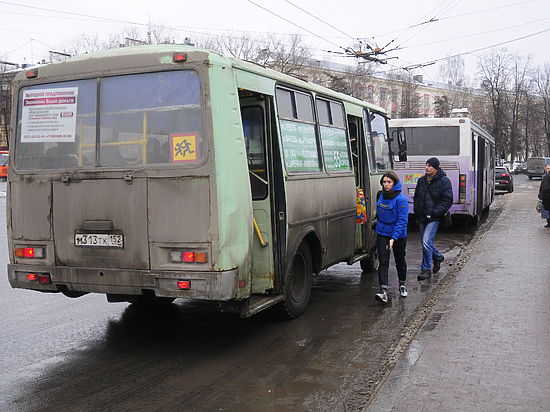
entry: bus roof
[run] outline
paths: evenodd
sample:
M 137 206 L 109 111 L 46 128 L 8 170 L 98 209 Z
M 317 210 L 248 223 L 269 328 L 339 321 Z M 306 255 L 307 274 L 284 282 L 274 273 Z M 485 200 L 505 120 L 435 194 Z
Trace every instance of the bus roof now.
M 386 110 L 381 107 L 313 83 L 262 66 L 258 64 L 241 60 L 215 52 L 186 45 L 168 44 L 164 45 L 151 45 L 115 48 L 76 56 L 61 62 L 35 67 L 39 72 L 41 78 L 68 75 L 72 75 L 76 72 L 86 73 L 82 67 L 90 67 L 87 72 L 94 72 L 93 67 L 102 60 L 109 60 L 117 57 L 125 58 L 128 68 L 139 67 L 138 62 L 140 58 L 146 58 L 150 61 L 154 61 L 158 64 L 171 64 L 173 53 L 183 53 L 200 52 L 208 54 L 208 64 L 228 66 L 270 78 L 274 81 L 306 89 L 353 104 L 368 108 L 379 113 L 386 114 Z M 15 82 L 26 81 L 26 71 L 24 70 L 16 75 Z M 120 70 L 125 66 L 118 65 Z M 96 63 L 89 66 L 88 63 Z

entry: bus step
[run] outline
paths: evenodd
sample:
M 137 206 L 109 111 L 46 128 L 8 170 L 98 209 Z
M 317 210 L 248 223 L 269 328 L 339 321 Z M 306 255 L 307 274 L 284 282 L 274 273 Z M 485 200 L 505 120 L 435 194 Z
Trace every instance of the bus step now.
M 248 299 L 248 303 L 243 305 L 241 312 L 241 318 L 246 318 L 251 316 L 259 312 L 280 302 L 283 300 L 283 295 L 268 295 L 270 296 L 262 295 L 253 295 Z

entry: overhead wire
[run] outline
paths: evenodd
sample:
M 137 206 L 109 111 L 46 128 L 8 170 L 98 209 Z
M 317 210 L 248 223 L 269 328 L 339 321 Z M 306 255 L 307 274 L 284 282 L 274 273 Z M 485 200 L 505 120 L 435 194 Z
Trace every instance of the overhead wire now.
M 550 20 L 550 17 L 534 20 L 516 25 L 509 26 L 497 29 L 474 33 L 469 34 L 461 36 L 449 38 L 437 41 L 426 43 L 417 44 L 413 46 L 400 47 L 399 50 L 404 50 L 408 49 L 428 46 L 466 38 L 476 36 L 502 31 L 529 25 L 543 21 Z
M 399 32 L 403 30 L 416 27 L 427 24 L 439 22 L 446 20 L 477 14 L 493 11 L 524 4 L 538 1 L 540 0 L 525 0 L 527 1 L 518 2 L 502 6 L 485 9 L 479 10 L 474 11 L 458 15 L 448 16 L 440 19 L 434 20 L 422 21 L 413 25 L 404 27 L 399 29 L 392 30 L 392 31 L 380 34 L 376 37 L 382 37 L 391 34 Z
M 281 19 L 313 35 L 318 38 L 327 42 L 338 48 L 345 50 L 347 49 L 317 34 L 312 31 L 301 26 L 282 16 L 251 0 L 245 0 L 248 2 Z
M 452 58 L 464 55 L 471 54 L 490 49 L 505 45 L 510 43 L 528 38 L 545 33 L 550 31 L 550 28 L 543 30 L 526 35 L 487 46 L 464 52 L 459 53 L 441 58 L 432 60 L 426 62 L 413 65 L 415 69 L 416 68 L 422 68 L 422 67 L 434 64 L 438 62 L 448 60 Z M 386 73 L 397 70 L 410 70 L 412 66 L 406 66 L 388 70 L 381 71 L 375 72 L 378 74 Z
M 118 19 L 92 15 L 61 10 L 56 10 L 48 8 L 35 6 L 31 6 L 8 1 L 0 0 L 0 4 L 7 4 L 27 8 L 68 15 L 88 18 L 97 21 L 102 21 L 127 24 L 139 26 L 150 27 L 150 23 L 145 23 L 127 20 Z M 160 28 L 177 31 L 183 31 L 187 33 L 193 33 L 203 35 L 209 35 L 217 37 L 232 38 L 238 40 L 243 40 L 246 38 L 235 36 L 214 34 L 209 32 L 204 32 L 181 26 L 173 26 L 159 25 Z M 331 41 L 288 20 L 281 16 L 276 16 L 283 19 L 316 37 L 333 45 L 334 46 L 346 50 L 343 47 Z M 265 8 L 249 0 L 246 0 L 257 6 L 273 14 L 276 14 Z M 258 43 L 262 41 L 251 38 L 246 39 Z M 306 49 L 314 51 L 322 51 L 318 49 L 305 47 Z M 59 17 L 57 16 L 45 16 L 48 17 Z M 248 33 L 245 31 L 241 31 L 239 32 Z M 212 30 L 208 28 L 207 30 Z M 266 34 L 266 32 L 261 32 Z
M 450 0 L 449 4 L 445 5 L 446 1 L 445 1 L 439 4 L 443 7 L 444 7 L 443 10 L 439 11 L 430 21 L 436 21 L 440 18 L 437 16 L 442 16 L 453 8 L 461 2 L 463 0 Z M 429 25 L 423 25 L 417 31 L 406 39 L 400 44 L 404 44 L 406 43 L 426 29 Z M 396 49 L 400 47 L 402 46 L 396 46 Z M 390 44 L 395 40 L 393 40 L 388 44 Z
M 298 9 L 322 23 L 328 26 L 347 37 L 353 40 L 358 40 L 357 38 L 350 35 L 344 32 L 338 28 L 327 22 L 314 15 L 301 7 L 288 0 L 283 0 L 287 3 Z
M 386 45 L 381 48 L 384 49 L 393 43 L 400 37 L 402 36 L 409 30 L 420 25 L 420 23 L 416 24 L 412 25 L 402 29 L 403 31 L 394 38 L 388 42 L 387 43 Z M 443 0 L 443 1 L 433 8 L 427 13 L 419 19 L 420 21 L 421 22 L 429 16 L 443 4 L 450 0 Z M 429 20 L 430 22 L 433 18 Z M 421 23 L 424 24 L 426 23 Z

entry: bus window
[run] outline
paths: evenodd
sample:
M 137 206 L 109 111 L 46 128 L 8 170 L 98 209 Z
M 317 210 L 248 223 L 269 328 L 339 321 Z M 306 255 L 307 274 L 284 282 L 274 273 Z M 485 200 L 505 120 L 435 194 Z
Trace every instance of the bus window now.
M 202 129 L 202 117 L 200 105 L 200 83 L 197 73 L 190 71 L 178 71 L 115 76 L 99 80 L 100 99 L 99 104 L 100 116 L 96 116 L 98 79 L 63 82 L 26 87 L 21 90 L 18 117 L 18 125 L 15 168 L 24 169 L 51 169 L 105 166 L 121 166 L 157 163 L 170 163 L 197 164 L 201 162 L 205 152 Z M 63 96 L 66 104 L 46 104 L 37 99 L 41 96 Z M 53 119 L 59 119 L 46 130 L 39 119 L 47 116 Z M 99 164 L 96 164 L 96 148 L 97 130 L 99 130 Z M 35 134 L 33 130 L 45 130 L 50 133 Z M 28 106 L 22 103 L 30 99 L 35 99 Z M 70 93 L 72 100 L 66 100 Z
M 19 96 L 17 138 L 15 161 L 15 167 L 21 170 L 30 169 L 52 169 L 94 166 L 95 162 L 96 86 L 96 79 L 61 82 L 44 85 L 36 85 L 22 88 Z M 50 96 L 70 96 L 76 100 L 65 105 L 57 104 L 52 105 L 42 104 L 40 100 Z M 49 117 L 56 120 L 43 120 Z
M 102 80 L 100 106 L 101 110 L 100 123 L 100 166 L 117 166 L 153 163 L 178 163 L 197 164 L 201 162 L 204 155 L 204 150 L 200 104 L 200 86 L 197 74 L 191 71 L 177 71 L 110 77 Z
M 351 167 L 349 152 L 344 119 L 344 111 L 343 107 L 340 103 L 332 102 L 322 99 L 316 99 L 316 105 L 319 113 L 320 133 L 325 167 L 327 171 L 349 171 Z
M 458 126 L 427 126 L 425 127 L 405 127 L 407 139 L 407 149 L 408 155 L 415 156 L 415 155 L 430 156 L 460 155 L 460 130 Z
M 265 199 L 268 193 L 266 165 L 265 146 L 265 138 L 263 116 L 263 112 L 260 106 L 241 107 L 241 113 L 248 163 L 252 197 L 253 200 L 258 200 Z
M 292 90 L 277 88 L 276 95 L 280 129 L 284 155 L 284 161 L 286 168 L 289 173 L 298 172 L 316 172 L 320 170 L 319 151 L 315 127 L 313 120 L 313 105 L 311 95 Z
M 374 162 L 370 162 L 372 170 L 382 171 L 391 170 L 392 167 L 389 153 L 386 119 L 384 116 L 374 112 L 370 112 L 370 141 L 372 154 L 374 157 Z

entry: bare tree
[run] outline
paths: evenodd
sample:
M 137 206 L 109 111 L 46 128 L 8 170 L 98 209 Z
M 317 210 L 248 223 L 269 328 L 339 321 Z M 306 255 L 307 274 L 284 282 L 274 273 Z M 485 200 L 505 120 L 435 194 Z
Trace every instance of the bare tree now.
M 8 146 L 8 137 L 10 120 L 11 108 L 12 87 L 11 86 L 15 72 L 10 72 L 11 67 L 6 66 L 5 64 L 1 64 L 0 67 L 0 128 L 1 126 L 0 135 L 0 146 Z
M 546 147 L 546 154 L 550 155 L 550 66 L 547 62 L 544 66 L 538 68 L 535 78 L 536 91 L 541 100 L 541 113 L 543 121 Z
M 406 71 L 405 74 L 393 74 L 389 79 L 390 81 L 397 82 L 401 85 L 401 100 L 398 106 L 399 116 L 401 118 L 410 118 L 419 116 L 420 104 L 420 98 L 417 91 L 418 89 L 418 84 L 414 79 L 412 74 Z
M 436 101 L 434 101 L 435 110 L 434 108 L 435 113 L 435 117 L 441 117 L 439 118 L 449 117 L 451 112 L 452 106 L 447 95 L 444 95 L 434 100 Z
M 511 81 L 509 93 L 505 94 L 508 107 L 509 118 L 510 146 L 510 159 L 512 164 L 517 157 L 518 146 L 519 144 L 520 123 L 522 119 L 522 109 L 524 108 L 530 80 L 528 76 L 528 69 L 531 64 L 531 57 L 524 58 L 520 56 L 516 55 L 511 57 L 511 68 L 510 73 Z
M 266 64 L 271 68 L 286 74 L 295 75 L 299 75 L 301 71 L 307 67 L 307 63 L 311 58 L 311 52 L 309 48 L 304 45 L 301 35 L 294 34 L 285 39 L 272 35 L 268 36 L 268 41 L 266 50 L 269 52 L 269 58 Z
M 481 80 L 481 88 L 491 102 L 492 114 L 491 130 L 496 142 L 497 151 L 501 157 L 505 158 L 508 152 L 509 143 L 508 139 L 507 126 L 506 101 L 507 88 L 510 80 L 510 70 L 511 58 L 506 49 L 502 49 L 491 52 L 480 59 L 479 64 L 479 72 Z

